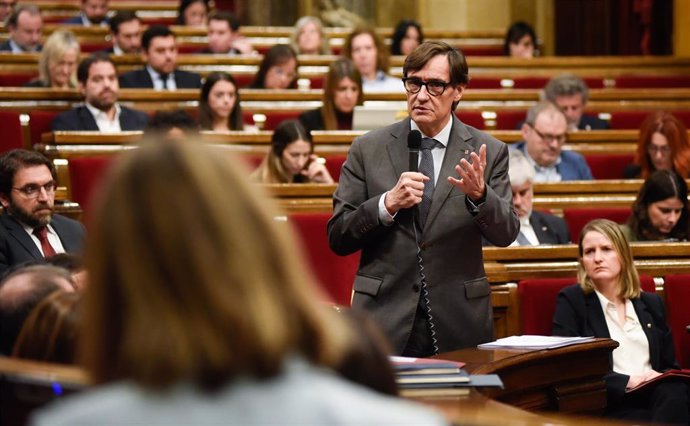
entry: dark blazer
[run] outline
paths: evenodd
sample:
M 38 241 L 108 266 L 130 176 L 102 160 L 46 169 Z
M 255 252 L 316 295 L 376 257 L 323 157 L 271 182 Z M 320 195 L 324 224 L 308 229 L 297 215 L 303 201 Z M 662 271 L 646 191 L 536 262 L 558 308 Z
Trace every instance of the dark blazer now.
M 74 16 L 61 22 L 64 24 L 75 25 L 85 25 L 85 23 L 82 17 L 81 12 L 78 16 Z M 105 23 L 109 23 L 109 18 L 106 17 L 104 20 Z M 95 26 L 103 25 L 99 23 L 100 24 L 91 24 Z
M 319 109 L 309 110 L 304 112 L 300 114 L 298 118 L 305 128 L 310 131 L 320 130 L 324 130 L 325 126 L 321 112 L 321 108 L 317 108 Z
M 21 224 L 5 211 L 0 217 L 0 277 L 11 266 L 29 261 L 43 259 L 42 254 L 34 242 L 24 229 Z M 55 214 L 52 219 L 51 225 L 58 235 L 63 246 L 67 253 L 76 253 L 81 251 L 86 232 L 84 227 L 81 223 L 63 216 Z
M 0 44 L 0 52 L 12 52 L 12 48 L 10 44 L 10 40 L 8 39 L 1 43 Z M 42 46 L 39 46 L 37 50 L 39 52 L 42 50 Z
M 574 285 L 565 288 L 558 294 L 553 322 L 552 334 L 559 336 L 591 336 L 603 338 L 610 338 L 609 332 L 601 305 L 597 296 L 594 292 L 585 294 L 579 285 Z M 649 342 L 650 360 L 652 368 L 657 371 L 662 371 L 678 367 L 675 358 L 671 332 L 665 320 L 665 309 L 661 298 L 654 293 L 642 292 L 640 298 L 631 299 L 636 313 Z M 604 377 L 606 383 L 609 405 L 619 403 L 625 395 L 625 389 L 629 379 L 628 375 L 616 373 L 612 371 Z M 611 355 L 610 360 L 611 369 L 614 363 Z
M 410 118 L 370 132 L 354 140 L 342 169 L 339 184 L 334 195 L 334 213 L 328 224 L 329 245 L 336 254 L 345 255 L 361 250 L 361 258 L 354 284 L 353 309 L 366 310 L 383 330 L 392 343 L 396 353 L 402 353 L 410 336 L 420 296 L 420 273 L 417 257 L 419 240 L 439 350 L 445 352 L 489 341 L 494 338 L 490 289 L 482 259 L 482 237 L 497 246 L 507 246 L 515 240 L 519 231 L 519 223 L 512 207 L 511 187 L 508 178 L 508 154 L 507 145 L 480 131 L 464 124 L 454 114 L 451 132 L 424 229 L 415 231 L 414 208 L 398 211 L 392 226 L 384 226 L 378 219 L 378 205 L 381 195 L 395 186 L 401 173 L 408 170 L 407 136 L 410 132 Z M 457 175 L 454 169 L 462 157 L 469 161 L 471 152 L 478 152 L 481 144 L 486 144 L 487 164 L 485 171 L 486 199 L 477 212 L 470 212 L 465 194 L 451 185 L 446 177 Z
M 41 79 L 36 78 L 24 84 L 23 87 L 29 87 L 46 88 L 51 86 L 45 84 Z
M 81 105 L 58 115 L 53 119 L 52 126 L 52 131 L 98 131 L 99 129 L 93 116 L 85 105 Z M 121 106 L 121 113 L 119 118 L 121 130 L 125 131 L 136 130 L 143 130 L 148 121 L 148 117 L 145 113 Z
M 562 218 L 549 214 L 537 211 L 533 211 L 530 216 L 530 223 L 534 230 L 540 244 L 567 244 L 571 241 L 568 227 L 566 223 Z
M 587 115 L 583 114 L 580 119 L 578 126 L 578 130 L 606 130 L 610 128 L 609 123 L 594 116 Z
M 119 76 L 119 84 L 121 88 L 153 88 L 154 85 L 150 75 L 146 68 L 141 68 L 141 69 L 128 72 Z M 201 78 L 199 74 L 184 71 L 178 69 L 174 71 L 174 76 L 177 88 L 201 88 Z

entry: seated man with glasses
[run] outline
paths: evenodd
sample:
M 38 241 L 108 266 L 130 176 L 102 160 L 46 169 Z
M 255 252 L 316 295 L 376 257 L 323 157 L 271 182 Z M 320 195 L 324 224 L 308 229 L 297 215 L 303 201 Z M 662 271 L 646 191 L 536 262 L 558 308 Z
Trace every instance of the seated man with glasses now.
M 85 228 L 80 222 L 53 213 L 57 175 L 53 162 L 38 152 L 16 149 L 7 152 L 0 157 L 0 202 L 4 210 L 0 217 L 0 276 L 11 266 L 28 261 L 40 260 L 58 253 L 71 253 L 80 252 L 85 234 Z
M 362 250 L 359 268 L 354 284 L 353 310 L 367 311 L 390 339 L 396 354 L 418 357 L 477 345 L 494 339 L 490 286 L 483 267 L 482 238 L 497 246 L 509 246 L 519 234 L 519 223 L 511 202 L 507 145 L 461 122 L 454 113 L 468 82 L 468 66 L 463 53 L 444 42 L 426 41 L 407 56 L 403 68 L 403 81 L 407 94 L 409 118 L 370 132 L 354 140 L 342 170 L 338 187 L 334 195 L 334 213 L 328 224 L 329 244 L 335 253 L 345 255 Z M 418 160 L 414 153 L 414 145 L 420 153 Z
M 553 103 L 545 101 L 536 104 L 528 111 L 527 118 L 521 129 L 524 141 L 516 144 L 515 149 L 521 150 L 528 160 L 534 167 L 536 172 L 534 182 L 555 182 L 573 180 L 593 180 L 590 169 L 582 155 L 571 151 L 563 151 L 563 146 L 567 139 L 567 119 L 563 111 Z

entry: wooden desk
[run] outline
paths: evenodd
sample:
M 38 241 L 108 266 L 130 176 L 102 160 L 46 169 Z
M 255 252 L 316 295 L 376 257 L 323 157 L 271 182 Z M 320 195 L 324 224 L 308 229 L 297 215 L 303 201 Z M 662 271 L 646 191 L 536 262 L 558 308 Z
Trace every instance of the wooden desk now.
M 531 411 L 556 411 L 561 413 L 598 415 L 602 413 L 606 406 L 606 390 L 603 378 L 610 368 L 609 355 L 619 344 L 611 339 L 596 339 L 591 342 L 554 349 L 537 351 L 515 350 L 482 350 L 474 348 L 464 349 L 440 355 L 440 358 L 467 362 L 466 369 L 473 374 L 499 374 L 504 384 L 504 389 L 492 388 L 481 388 L 477 390 L 485 397 Z

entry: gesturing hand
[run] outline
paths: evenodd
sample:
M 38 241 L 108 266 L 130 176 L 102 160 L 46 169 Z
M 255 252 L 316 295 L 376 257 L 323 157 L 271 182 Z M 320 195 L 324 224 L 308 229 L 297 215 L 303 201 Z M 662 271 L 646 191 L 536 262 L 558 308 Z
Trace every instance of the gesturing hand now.
M 403 172 L 400 177 L 394 188 L 388 191 L 384 203 L 388 212 L 393 215 L 402 209 L 411 207 L 420 203 L 422 199 L 424 188 L 424 182 L 431 179 L 420 172 Z
M 470 156 L 471 163 L 463 158 L 455 168 L 455 170 L 461 179 L 457 179 L 452 177 L 448 177 L 448 182 L 462 191 L 474 201 L 479 201 L 485 196 L 485 190 L 484 171 L 486 167 L 486 145 L 482 144 L 479 151 L 479 155 L 473 151 Z

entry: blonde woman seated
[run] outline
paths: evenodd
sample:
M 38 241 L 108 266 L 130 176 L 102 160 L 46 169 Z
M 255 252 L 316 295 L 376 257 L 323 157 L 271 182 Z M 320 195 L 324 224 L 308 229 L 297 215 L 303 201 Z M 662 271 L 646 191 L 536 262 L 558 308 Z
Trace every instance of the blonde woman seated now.
M 295 23 L 295 27 L 290 38 L 290 44 L 298 55 L 327 55 L 331 54 L 331 50 L 329 46 L 328 39 L 325 34 L 323 29 L 323 25 L 320 19 L 314 16 L 303 16 Z
M 306 183 L 304 182 L 331 184 L 335 182 L 325 166 L 313 152 L 313 143 L 311 135 L 298 120 L 285 120 L 278 125 L 274 131 L 270 150 L 257 170 L 251 174 L 250 180 L 261 183 Z
M 80 52 L 80 46 L 75 36 L 71 31 L 59 30 L 53 33 L 47 40 L 39 56 L 39 61 L 38 65 L 39 77 L 24 85 L 27 87 L 38 87 L 53 88 L 72 89 L 77 87 L 77 80 L 76 73 Z
M 641 291 L 639 278 L 633 262 L 632 251 L 618 224 L 607 219 L 598 219 L 590 222 L 581 230 L 579 244 L 578 284 L 564 289 L 559 293 L 553 321 L 553 334 L 559 336 L 590 336 L 613 339 L 620 344 L 612 353 L 610 373 L 604 377 L 607 389 L 608 403 L 605 415 L 616 418 L 667 424 L 688 424 L 688 389 L 684 382 L 663 382 L 646 392 L 627 394 L 626 391 L 660 375 L 664 370 L 678 368 L 675 358 L 671 332 L 666 322 L 664 305 L 659 295 Z
M 333 310 L 320 304 L 317 290 L 286 226 L 275 221 L 271 200 L 246 182 L 244 168 L 231 161 L 225 152 L 200 143 L 151 143 L 122 158 L 100 194 L 100 205 L 91 229 L 87 265 L 92 280 L 83 302 L 84 327 L 79 349 L 95 388 L 63 399 L 33 418 L 34 425 L 276 425 L 445 424 L 438 413 L 408 401 L 383 395 L 340 378 L 333 371 L 354 340 L 354 333 Z M 165 208 L 141 208 L 143 204 Z

